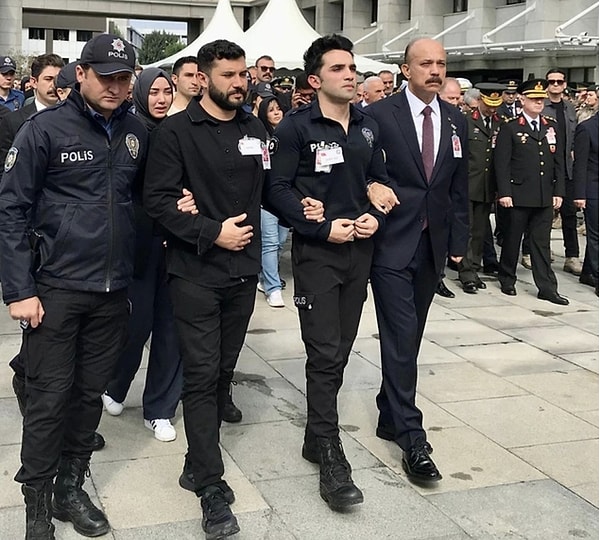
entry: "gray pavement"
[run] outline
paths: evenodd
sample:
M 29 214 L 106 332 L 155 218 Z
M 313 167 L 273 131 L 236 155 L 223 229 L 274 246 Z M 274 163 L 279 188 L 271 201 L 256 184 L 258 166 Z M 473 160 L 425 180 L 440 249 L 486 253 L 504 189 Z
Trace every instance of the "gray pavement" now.
M 357 483 L 365 493 L 365 503 L 343 514 L 330 511 L 318 495 L 318 468 L 302 459 L 300 453 L 305 415 L 304 355 L 291 293 L 288 253 L 283 259 L 283 274 L 290 284 L 284 294 L 287 308 L 270 309 L 260 292 L 238 368 L 235 400 L 245 414 L 241 424 L 222 427 L 222 449 L 226 467 L 226 478 L 237 494 L 234 509 L 242 529 L 235 539 L 318 540 L 391 538 L 396 539 L 442 540 L 511 538 L 542 539 L 598 538 L 598 300 L 591 289 L 562 271 L 563 259 L 557 255 L 555 265 L 561 291 L 572 303 L 564 308 L 537 299 L 530 272 L 520 267 L 516 298 L 502 295 L 495 279 L 485 278 L 489 288 L 474 295 L 463 294 L 450 270 L 446 282 L 456 293 L 456 299 L 434 299 L 420 359 L 419 399 L 436 461 L 444 477 L 438 487 L 426 490 L 409 484 L 401 467 L 399 447 L 375 437 L 376 412 L 375 399 L 380 380 L 380 360 L 372 296 L 367 302 L 339 400 L 342 439 Z M 177 441 L 159 443 L 143 425 L 140 405 L 145 371 L 139 372 L 121 417 L 104 415 L 100 427 L 108 446 L 94 455 L 86 488 L 107 513 L 113 528 L 107 538 L 118 540 L 203 539 L 197 498 L 177 486 L 186 445 L 180 410 L 176 419 Z M 24 538 L 24 511 L 19 486 L 11 479 L 19 465 L 20 417 L 11 387 L 11 373 L 6 363 L 19 348 L 19 328 L 1 308 L 0 321 L 0 540 Z M 82 538 L 68 524 L 57 523 L 57 540 Z M 553 250 L 562 253 L 559 233 L 553 230 Z

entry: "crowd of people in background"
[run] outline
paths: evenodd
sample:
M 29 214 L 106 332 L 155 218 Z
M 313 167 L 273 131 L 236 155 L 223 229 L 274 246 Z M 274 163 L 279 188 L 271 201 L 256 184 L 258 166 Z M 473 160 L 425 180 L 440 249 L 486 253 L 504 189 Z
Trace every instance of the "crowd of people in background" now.
M 244 413 L 233 402 L 234 371 L 252 313 L 257 289 L 273 309 L 285 307 L 279 261 L 291 229 L 294 299 L 307 356 L 307 421 L 301 456 L 319 466 L 319 494 L 334 511 L 363 502 L 339 438 L 337 399 L 371 279 L 381 340 L 382 378 L 376 436 L 401 446 L 403 468 L 412 482 L 428 485 L 441 481 L 415 400 L 418 352 L 433 295 L 455 297 L 444 281 L 446 267 L 456 270 L 463 293 L 476 294 L 497 277 L 502 294 L 516 296 L 517 264 L 531 269 L 540 299 L 564 306 L 570 301 L 559 293 L 550 246 L 552 227 L 562 227 L 565 256 L 563 270 L 598 291 L 598 85 L 570 85 L 565 69 L 552 68 L 541 78 L 476 82 L 446 75 L 445 51 L 439 42 L 423 38 L 409 42 L 401 72 L 356 73 L 351 42 L 339 35 L 320 38 L 306 51 L 304 73 L 288 72 L 266 53 L 249 66 L 241 47 L 221 39 L 177 60 L 170 70 L 137 66 L 132 46 L 117 36 L 101 34 L 86 44 L 79 61 L 66 65 L 55 53 L 35 57 L 26 76 L 7 55 L 0 64 L 0 158 L 4 164 L 0 188 L 0 268 L 4 301 L 23 328 L 22 348 L 12 361 L 13 385 L 23 417 L 22 465 L 15 479 L 24 485 L 28 540 L 53 540 L 52 517 L 73 522 L 76 532 L 95 537 L 110 531 L 108 520 L 83 489 L 91 454 L 106 444 L 97 428 L 102 410 L 120 416 L 150 336 L 150 352 L 143 396 L 143 422 L 158 441 L 171 442 L 178 436 L 172 420 L 182 400 L 188 449 L 178 483 L 201 498 L 204 531 L 209 540 L 233 535 L 240 529 L 230 508 L 236 497 L 226 481 L 218 442 L 221 422 L 239 423 Z M 585 231 L 587 247 L 581 263 L 578 235 Z

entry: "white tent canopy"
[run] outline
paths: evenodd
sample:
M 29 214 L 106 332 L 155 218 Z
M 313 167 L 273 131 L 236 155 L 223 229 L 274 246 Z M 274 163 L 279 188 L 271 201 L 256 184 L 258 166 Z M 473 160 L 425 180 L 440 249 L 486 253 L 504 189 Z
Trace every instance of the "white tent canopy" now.
M 258 57 L 266 54 L 274 58 L 276 68 L 303 69 L 303 54 L 313 41 L 321 36 L 305 20 L 295 0 L 271 0 L 257 21 L 244 33 L 234 15 L 229 0 L 219 0 L 213 17 L 202 34 L 189 45 L 174 55 L 144 67 L 157 67 L 173 65 L 178 58 L 185 56 L 196 56 L 201 46 L 217 39 L 226 39 L 240 44 L 245 50 L 248 65 L 253 65 Z M 377 72 L 386 69 L 398 74 L 399 70 L 398 65 L 383 63 L 355 54 L 355 60 L 359 71 L 363 72 L 370 71 Z
M 310 26 L 303 16 L 295 0 L 270 0 L 264 11 L 254 24 L 244 33 L 242 44 L 246 52 L 248 65 L 254 64 L 257 58 L 265 54 L 271 56 L 274 60 L 277 68 L 298 69 L 303 69 L 303 54 L 313 41 L 321 36 Z M 388 64 L 372 60 L 359 55 L 355 55 L 355 60 L 359 71 L 364 72 L 369 71 L 378 72 L 386 68 L 395 73 L 400 72 L 397 64 Z
M 204 45 L 218 39 L 226 39 L 238 43 L 242 42 L 244 33 L 236 19 L 229 0 L 219 0 L 213 16 L 211 20 L 202 33 L 190 44 L 180 51 L 162 60 L 155 62 L 143 67 L 154 67 L 171 66 L 180 58 L 187 56 L 197 56 L 198 50 Z

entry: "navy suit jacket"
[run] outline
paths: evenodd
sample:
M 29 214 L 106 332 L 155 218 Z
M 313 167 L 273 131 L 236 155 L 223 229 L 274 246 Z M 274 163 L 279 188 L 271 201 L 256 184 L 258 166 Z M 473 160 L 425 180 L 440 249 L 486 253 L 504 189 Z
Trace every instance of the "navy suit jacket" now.
M 455 256 L 465 256 L 469 235 L 468 198 L 468 141 L 466 121 L 458 109 L 440 100 L 441 124 L 440 144 L 431 179 L 427 182 L 415 128 L 405 91 L 370 105 L 364 112 L 376 119 L 380 127 L 380 141 L 385 153 L 387 171 L 400 202 L 387 217 L 385 227 L 377 233 L 373 265 L 400 270 L 405 268 L 412 260 L 420 240 L 425 221 L 429 229 L 436 270 L 441 271 L 447 254 Z M 454 157 L 452 142 L 453 134 L 460 138 L 462 157 Z
M 575 143 L 574 148 L 575 158 L 573 174 L 575 184 L 574 199 L 594 199 L 598 200 L 599 196 L 599 124 L 598 113 L 595 113 L 592 117 L 578 125 L 575 134 Z

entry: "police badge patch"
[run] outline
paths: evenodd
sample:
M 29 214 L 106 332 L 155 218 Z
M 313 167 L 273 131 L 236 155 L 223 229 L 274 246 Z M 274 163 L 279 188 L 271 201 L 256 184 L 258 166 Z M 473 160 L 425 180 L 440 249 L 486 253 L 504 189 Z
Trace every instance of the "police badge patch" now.
M 361 132 L 363 136 L 367 142 L 370 148 L 374 147 L 373 146 L 374 140 L 374 135 L 371 129 L 364 127 Z
M 139 141 L 137 137 L 132 133 L 128 133 L 125 138 L 125 144 L 130 154 L 133 159 L 137 159 L 139 152 Z
M 18 154 L 18 149 L 15 147 L 11 147 L 8 152 L 6 156 L 4 167 L 4 172 L 8 172 L 12 169 L 16 162 Z

